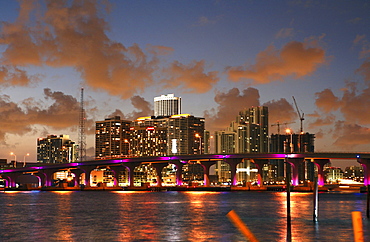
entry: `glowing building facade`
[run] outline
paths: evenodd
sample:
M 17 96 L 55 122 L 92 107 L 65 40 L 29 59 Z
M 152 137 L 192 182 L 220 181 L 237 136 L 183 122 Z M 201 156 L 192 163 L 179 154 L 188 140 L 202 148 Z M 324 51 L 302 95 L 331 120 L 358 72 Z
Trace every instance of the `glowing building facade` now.
M 76 162 L 78 159 L 78 145 L 73 141 L 69 139 L 69 135 L 59 135 L 61 136 L 53 135 L 49 135 L 45 138 L 37 138 L 37 161 L 41 163 L 67 163 Z
M 204 153 L 204 119 L 187 114 L 179 114 L 164 118 L 162 117 L 143 117 L 139 118 L 133 122 L 130 128 L 130 140 L 132 155 L 139 156 L 154 156 L 175 155 L 198 154 Z
M 112 158 L 117 157 L 121 157 L 129 155 L 130 151 L 129 136 L 131 121 L 123 120 L 118 116 L 108 118 L 103 121 L 96 121 L 95 146 L 95 155 L 96 159 Z
M 225 131 L 219 131 L 215 132 L 215 153 L 241 153 L 264 152 L 268 152 L 269 145 L 268 140 L 268 108 L 264 106 L 260 106 L 256 107 L 252 107 L 246 110 L 240 112 L 236 118 Z M 256 171 L 249 160 L 246 160 L 239 164 L 237 168 L 238 182 L 247 182 L 253 180 L 255 174 L 250 174 Z M 215 171 L 221 182 L 231 181 L 231 175 L 229 165 L 221 161 L 217 163 Z

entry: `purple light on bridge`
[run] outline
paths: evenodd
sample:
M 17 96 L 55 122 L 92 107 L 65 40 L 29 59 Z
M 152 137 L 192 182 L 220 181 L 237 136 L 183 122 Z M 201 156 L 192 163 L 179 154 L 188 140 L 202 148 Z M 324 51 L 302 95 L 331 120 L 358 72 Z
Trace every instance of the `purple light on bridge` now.
M 288 158 L 298 158 L 301 157 L 297 154 L 286 154 L 285 157 Z
M 12 172 L 14 170 L 9 170 L 11 169 L 7 170 L 0 170 L 1 174 L 2 173 Z
M 29 167 L 32 169 L 45 169 L 47 167 L 45 166 L 43 167 Z
M 158 157 L 158 160 L 171 160 L 171 157 Z
M 274 158 L 286 158 L 286 154 L 271 154 L 271 157 Z
M 110 162 L 115 163 L 121 163 L 123 161 L 121 160 L 113 160 Z

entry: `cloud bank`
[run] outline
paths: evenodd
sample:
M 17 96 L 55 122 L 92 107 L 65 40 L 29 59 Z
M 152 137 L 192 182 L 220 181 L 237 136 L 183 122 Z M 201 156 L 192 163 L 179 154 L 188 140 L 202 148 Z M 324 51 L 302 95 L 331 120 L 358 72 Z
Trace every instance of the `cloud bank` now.
M 322 64 L 326 63 L 325 50 L 318 46 L 311 46 L 311 43 L 304 43 L 296 41 L 292 41 L 283 46 L 282 50 L 278 50 L 272 45 L 271 45 L 257 55 L 256 60 L 254 65 L 246 65 L 227 68 L 227 73 L 230 80 L 235 81 L 239 81 L 242 79 L 251 79 L 256 84 L 265 84 L 274 81 L 283 81 L 284 78 L 288 77 L 292 77 L 296 79 L 313 73 Z

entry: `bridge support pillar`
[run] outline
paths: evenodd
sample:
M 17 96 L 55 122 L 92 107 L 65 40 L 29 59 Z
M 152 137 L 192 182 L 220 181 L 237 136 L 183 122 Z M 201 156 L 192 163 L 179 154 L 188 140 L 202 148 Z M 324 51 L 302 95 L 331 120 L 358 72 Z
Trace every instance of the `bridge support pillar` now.
M 90 187 L 91 186 L 90 182 L 91 170 L 92 172 L 95 168 L 96 170 L 96 166 L 80 166 L 79 169 L 81 169 L 85 174 L 85 180 L 84 182 L 86 187 Z
M 38 176 L 41 182 L 40 186 L 43 187 L 48 187 L 52 186 L 53 178 L 54 173 L 59 170 L 52 169 L 48 169 L 46 170 L 40 170 L 34 175 Z
M 126 168 L 123 166 L 110 166 L 110 168 L 114 173 L 114 186 L 119 186 L 119 180 L 120 172 L 124 171 Z
M 74 186 L 79 186 L 80 182 L 80 177 L 82 173 L 83 173 L 85 172 L 79 169 L 74 169 L 69 172 L 73 173 L 75 175 L 74 182 Z
M 129 171 L 129 187 L 134 187 L 134 171 L 136 167 L 136 166 L 140 165 L 136 163 L 123 163 L 123 167 L 124 165 Z
M 238 164 L 242 162 L 243 159 L 235 158 L 227 158 L 223 160 L 230 165 L 231 173 L 231 181 L 233 186 L 236 186 L 237 184 L 236 168 Z
M 205 162 L 201 163 L 202 168 L 203 166 L 204 172 L 204 186 L 206 187 L 210 186 L 209 174 L 210 168 L 213 165 L 217 163 L 214 161 L 207 161 L 209 162 Z
M 151 165 L 155 168 L 157 175 L 157 186 L 162 187 L 162 171 L 164 167 L 168 166 L 168 163 L 152 163 Z
M 299 165 L 304 162 L 304 158 L 287 158 L 286 161 L 287 162 L 292 165 L 292 181 L 291 181 L 293 186 L 298 186 L 299 184 L 299 175 L 298 177 L 299 169 Z M 286 171 L 289 172 L 291 171 Z
M 177 169 L 176 172 L 176 185 L 178 186 L 182 186 L 182 172 L 183 166 L 188 162 L 186 161 L 179 160 L 177 161 L 171 161 L 171 163 L 175 165 Z
M 318 185 L 320 186 L 324 186 L 325 182 L 325 178 L 324 169 L 325 164 L 326 164 L 330 162 L 330 159 L 314 159 L 313 163 L 314 162 L 318 169 Z
M 0 174 L 0 179 L 3 179 L 4 183 L 4 188 L 7 188 L 9 183 L 8 177 L 4 175 Z
M 16 179 L 22 174 L 20 173 L 8 173 L 6 174 L 2 174 L 3 180 L 4 178 L 7 182 L 6 183 L 6 187 L 9 188 L 16 188 Z
M 255 164 L 258 170 L 258 184 L 259 186 L 263 185 L 263 168 L 264 164 L 268 164 L 269 161 L 264 159 L 252 159 L 251 161 Z
M 357 159 L 358 163 L 360 163 L 364 169 L 364 185 L 366 186 L 370 185 L 370 159 L 368 158 L 359 158 Z

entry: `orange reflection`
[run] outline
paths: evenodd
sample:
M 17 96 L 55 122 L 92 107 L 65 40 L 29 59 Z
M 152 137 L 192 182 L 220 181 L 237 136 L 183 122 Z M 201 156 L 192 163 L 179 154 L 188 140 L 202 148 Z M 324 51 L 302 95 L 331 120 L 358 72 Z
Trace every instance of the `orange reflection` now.
M 218 194 L 221 192 L 215 192 L 199 191 L 184 191 L 186 192 L 182 192 L 186 194 L 191 194 L 195 196 L 198 195 L 202 196 L 208 194 Z
M 304 231 L 305 227 L 304 218 L 312 218 L 312 201 L 309 197 L 313 196 L 312 193 L 290 192 L 290 203 L 291 225 L 291 235 L 292 241 L 304 241 Z M 277 212 L 281 220 L 279 228 L 276 228 L 280 236 L 278 241 L 282 241 L 286 239 L 287 235 L 287 192 L 278 192 L 274 194 L 278 204 L 277 208 Z
M 22 191 L 4 191 L 4 193 L 20 193 Z
M 189 198 L 189 206 L 187 211 L 191 220 L 189 221 L 190 227 L 187 233 L 187 238 L 191 241 L 207 241 L 211 235 L 210 234 L 210 230 L 205 230 L 206 225 L 204 224 L 205 216 L 209 211 L 207 210 L 207 206 L 212 199 L 212 195 L 219 194 L 216 192 L 184 192 Z
M 52 191 L 50 192 L 61 194 L 68 194 L 73 192 L 71 191 Z
M 70 194 L 71 196 L 72 191 L 53 191 L 53 192 L 61 195 L 62 196 L 57 199 L 57 203 L 56 205 L 59 215 L 59 219 L 56 220 L 56 230 L 55 232 L 56 236 L 56 240 L 71 241 L 73 241 L 72 232 L 72 225 L 71 216 L 63 216 L 66 214 L 71 214 L 71 199 Z

